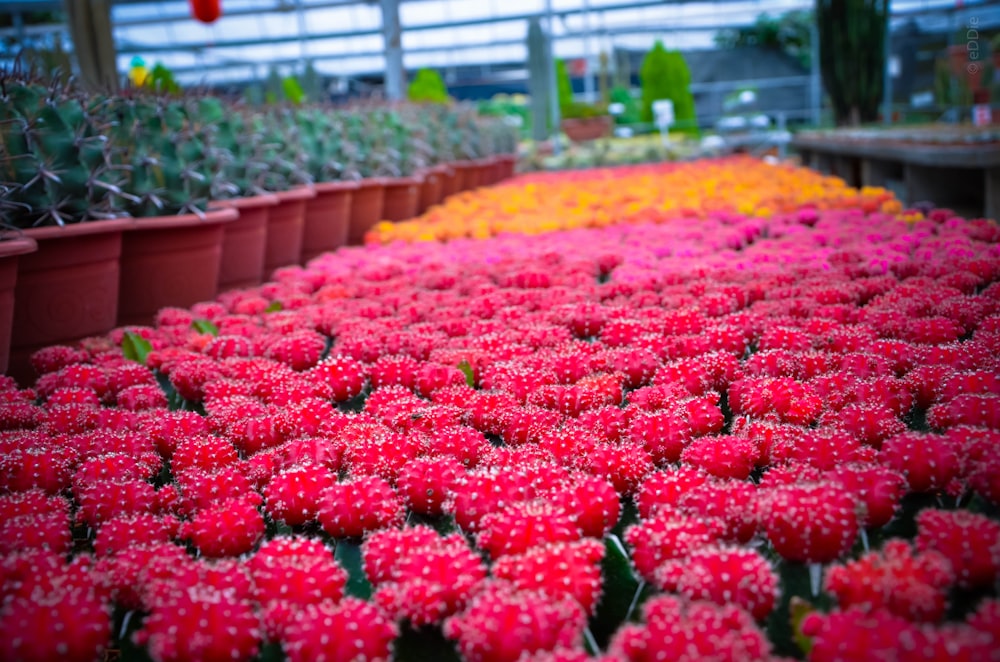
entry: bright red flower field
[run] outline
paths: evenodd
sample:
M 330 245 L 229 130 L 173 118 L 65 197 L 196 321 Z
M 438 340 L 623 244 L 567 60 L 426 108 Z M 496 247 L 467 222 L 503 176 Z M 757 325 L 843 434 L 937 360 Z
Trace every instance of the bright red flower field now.
M 999 660 L 1000 650 L 1000 229 L 994 221 L 959 219 L 947 210 L 891 214 L 874 207 L 805 208 L 767 215 L 648 213 L 648 222 L 538 234 L 343 249 L 278 274 L 277 281 L 187 309 L 163 309 L 155 327 L 122 329 L 75 347 L 47 347 L 32 359 L 40 378 L 26 390 L 7 379 L 0 394 L 0 659 L 92 660 L 116 650 L 122 659 L 156 660 L 462 660 L 492 662 L 696 660 Z

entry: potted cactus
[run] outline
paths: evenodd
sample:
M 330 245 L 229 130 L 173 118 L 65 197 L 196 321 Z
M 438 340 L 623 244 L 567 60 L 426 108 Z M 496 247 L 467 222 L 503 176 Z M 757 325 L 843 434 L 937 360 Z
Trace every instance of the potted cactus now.
M 21 256 L 37 251 L 37 243 L 32 239 L 19 233 L 8 236 L 0 235 L 0 373 L 6 373 L 8 368 L 14 310 L 15 290 L 17 280 L 18 266 Z
M 215 157 L 219 162 L 224 176 L 213 189 L 212 196 L 219 206 L 231 206 L 239 211 L 239 219 L 224 226 L 219 282 L 219 291 L 256 286 L 263 282 L 267 236 L 271 209 L 277 205 L 280 199 L 270 191 L 289 189 L 288 166 L 282 167 L 286 162 L 275 157 L 267 116 L 243 110 L 243 112 L 228 112 L 218 120 L 215 138 Z
M 408 219 L 417 215 L 420 199 L 420 194 L 423 181 L 422 170 L 427 161 L 428 145 L 406 125 L 398 112 L 388 109 L 384 109 L 373 118 L 379 131 L 380 148 L 389 157 L 385 160 L 390 176 L 386 183 L 382 219 L 395 222 Z
M 263 117 L 265 129 L 262 160 L 269 164 L 267 175 L 262 184 L 265 190 L 274 191 L 279 203 L 270 209 L 266 238 L 264 276 L 268 279 L 276 269 L 298 263 L 301 258 L 307 203 L 317 195 L 306 169 L 305 156 L 301 148 L 300 130 L 295 109 L 288 107 L 276 107 L 268 110 Z
M 68 86 L 29 79 L 8 72 L 0 75 L 0 180 L 0 212 L 4 226 L 20 230 L 23 236 L 37 243 L 38 251 L 20 256 L 16 278 L 9 373 L 23 381 L 32 375 L 28 357 L 38 347 L 105 332 L 114 326 L 117 314 L 122 234 L 130 224 L 125 207 L 130 197 L 121 187 L 122 173 L 113 166 L 112 146 L 106 137 L 110 122 L 102 116 L 103 102 L 89 100 Z
M 303 109 L 297 113 L 298 134 L 307 172 L 316 191 L 316 197 L 308 201 L 306 208 L 300 261 L 304 264 L 320 254 L 336 249 L 348 243 L 353 196 L 358 189 L 359 174 L 345 145 L 345 122 L 342 114 L 326 108 L 315 107 Z
M 345 114 L 346 150 L 360 177 L 352 205 L 349 239 L 350 244 L 362 244 L 366 234 L 378 221 L 415 215 L 421 181 L 416 175 L 417 159 L 408 153 L 405 146 L 408 138 L 397 114 L 393 110 L 378 107 L 374 108 L 360 108 Z
M 48 83 L 7 72 L 0 79 L 3 188 L 0 199 L 4 222 L 38 243 L 38 251 L 19 260 L 12 339 L 12 373 L 29 376 L 27 357 L 35 347 L 103 333 L 120 323 L 149 323 L 160 306 L 189 305 L 216 295 L 223 224 L 239 216 L 235 209 L 208 210 L 211 189 L 220 175 L 211 158 L 214 122 L 222 110 L 217 100 L 158 96 L 132 91 L 112 97 L 84 94 L 70 84 Z
M 222 176 L 220 164 L 213 156 L 212 145 L 216 125 L 225 112 L 219 100 L 211 97 L 175 97 L 125 94 L 106 101 L 114 121 L 111 131 L 112 162 L 123 174 L 121 188 L 128 193 L 125 209 L 135 220 L 123 235 L 118 312 L 118 324 L 150 324 L 159 309 L 168 306 L 190 306 L 197 302 L 214 298 L 218 290 L 224 224 L 240 216 L 235 208 L 210 208 L 209 203 L 216 180 Z
M 423 142 L 426 155 L 426 163 L 423 170 L 423 179 L 417 213 L 421 213 L 455 192 L 456 172 L 450 165 L 455 159 L 452 147 L 453 143 L 448 134 L 446 115 L 451 112 L 448 106 L 423 104 L 418 106 L 411 106 L 408 110 L 408 121 L 414 128 L 415 137 Z

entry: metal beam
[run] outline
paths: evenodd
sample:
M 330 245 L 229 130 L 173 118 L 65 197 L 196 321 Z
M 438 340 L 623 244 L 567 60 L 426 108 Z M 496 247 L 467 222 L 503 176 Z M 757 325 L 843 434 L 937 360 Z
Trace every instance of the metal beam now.
M 263 39 L 244 39 L 208 42 L 150 45 L 124 45 L 119 49 L 119 53 L 128 54 L 167 52 L 174 51 L 179 48 L 192 50 L 210 48 L 240 47 L 284 43 L 298 40 L 297 34 Z M 403 25 L 402 29 L 412 32 L 455 29 L 500 23 L 527 21 L 533 18 L 545 18 L 545 12 L 529 12 L 526 13 L 410 25 Z M 633 0 L 619 5 L 601 7 L 599 11 L 604 14 L 625 10 L 661 7 L 667 4 L 683 4 L 689 0 Z M 306 36 L 310 40 L 320 40 L 332 38 L 382 35 L 382 29 L 375 29 L 351 31 L 340 31 Z M 582 14 L 582 10 L 575 9 L 556 12 L 561 17 Z M 658 31 L 669 32 L 668 28 L 661 27 Z M 439 50 L 449 50 L 451 46 L 444 46 Z M 166 19 L 159 19 L 155 23 L 163 23 Z M 714 26 L 706 29 L 717 30 Z M 807 6 L 808 2 L 803 2 L 803 7 Z M 314 7 L 307 6 L 307 10 Z
M 404 75 L 402 41 L 402 30 L 399 15 L 399 0 L 381 0 L 382 18 L 382 29 L 385 47 L 385 73 L 384 78 L 386 98 L 390 101 L 397 101 L 403 99 Z

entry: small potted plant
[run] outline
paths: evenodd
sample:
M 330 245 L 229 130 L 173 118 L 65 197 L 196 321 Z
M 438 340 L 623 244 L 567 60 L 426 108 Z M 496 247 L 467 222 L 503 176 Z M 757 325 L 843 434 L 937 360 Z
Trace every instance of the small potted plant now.
M 558 101 L 561 119 L 560 128 L 572 142 L 584 142 L 594 140 L 609 135 L 613 125 L 613 120 L 604 104 L 595 104 L 575 101 L 568 72 L 564 61 L 559 60 L 556 65 L 556 70 L 558 89 Z
M 221 165 L 212 153 L 216 126 L 226 112 L 219 99 L 202 96 L 168 96 L 137 93 L 114 96 L 106 101 L 114 121 L 111 132 L 112 164 L 122 173 L 120 189 L 127 194 L 125 210 L 135 220 L 123 235 L 117 324 L 150 324 L 161 307 L 186 306 L 214 298 L 218 291 L 224 224 L 239 218 L 238 210 L 231 207 L 211 207 L 212 190 L 222 176 Z
M 572 102 L 562 108 L 562 118 L 560 128 L 572 142 L 586 142 L 609 136 L 613 127 L 613 118 L 603 105 Z
M 0 161 L 5 185 L 0 197 L 6 225 L 20 229 L 38 244 L 38 251 L 19 260 L 12 337 L 14 372 L 24 367 L 33 348 L 106 332 L 117 323 L 148 323 L 162 305 L 189 305 L 216 296 L 223 224 L 238 217 L 236 209 L 208 210 L 209 197 L 218 173 L 210 154 L 215 119 L 222 111 L 217 101 L 206 98 L 172 97 L 131 90 L 112 97 L 82 93 L 70 84 L 37 80 L 6 73 L 0 81 L 4 154 Z
M 290 186 L 286 170 L 295 166 L 273 154 L 274 137 L 270 135 L 268 118 L 264 114 L 247 111 L 237 112 L 233 109 L 218 120 L 215 138 L 216 157 L 221 163 L 223 177 L 213 189 L 212 196 L 217 205 L 234 207 L 239 210 L 240 218 L 224 227 L 219 284 L 220 291 L 256 286 L 263 281 L 268 228 L 272 208 L 276 207 L 280 199 L 272 192 L 287 190 Z
M 307 202 L 305 213 L 300 263 L 305 263 L 322 253 L 334 250 L 348 243 L 353 199 L 359 187 L 359 174 L 346 145 L 344 114 L 328 108 L 310 107 L 299 111 L 296 115 L 301 152 L 305 157 L 305 168 L 316 192 L 316 197 Z
M 416 216 L 419 206 L 423 167 L 427 164 L 429 148 L 404 122 L 400 114 L 395 109 L 384 109 L 369 116 L 381 147 L 386 157 L 383 162 L 385 168 L 389 173 L 385 188 L 385 195 L 381 220 L 402 221 Z
M 14 301 L 9 373 L 23 383 L 33 374 L 27 357 L 38 347 L 102 333 L 112 329 L 116 321 L 123 231 L 132 223 L 125 209 L 128 195 L 121 187 L 121 173 L 111 166 L 113 146 L 106 137 L 110 121 L 101 116 L 103 105 L 89 100 L 72 87 L 8 72 L 0 75 L 0 131 L 4 147 L 0 155 L 0 209 L 4 225 L 37 243 L 38 252 L 22 255 L 18 261 Z

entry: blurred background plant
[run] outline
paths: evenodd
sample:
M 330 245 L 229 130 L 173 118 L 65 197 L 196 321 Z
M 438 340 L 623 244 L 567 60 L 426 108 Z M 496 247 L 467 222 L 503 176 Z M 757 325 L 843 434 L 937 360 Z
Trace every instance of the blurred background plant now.
M 409 101 L 417 103 L 438 103 L 445 104 L 451 101 L 447 88 L 441 75 L 435 69 L 423 68 L 417 71 L 407 90 L 407 97 Z

